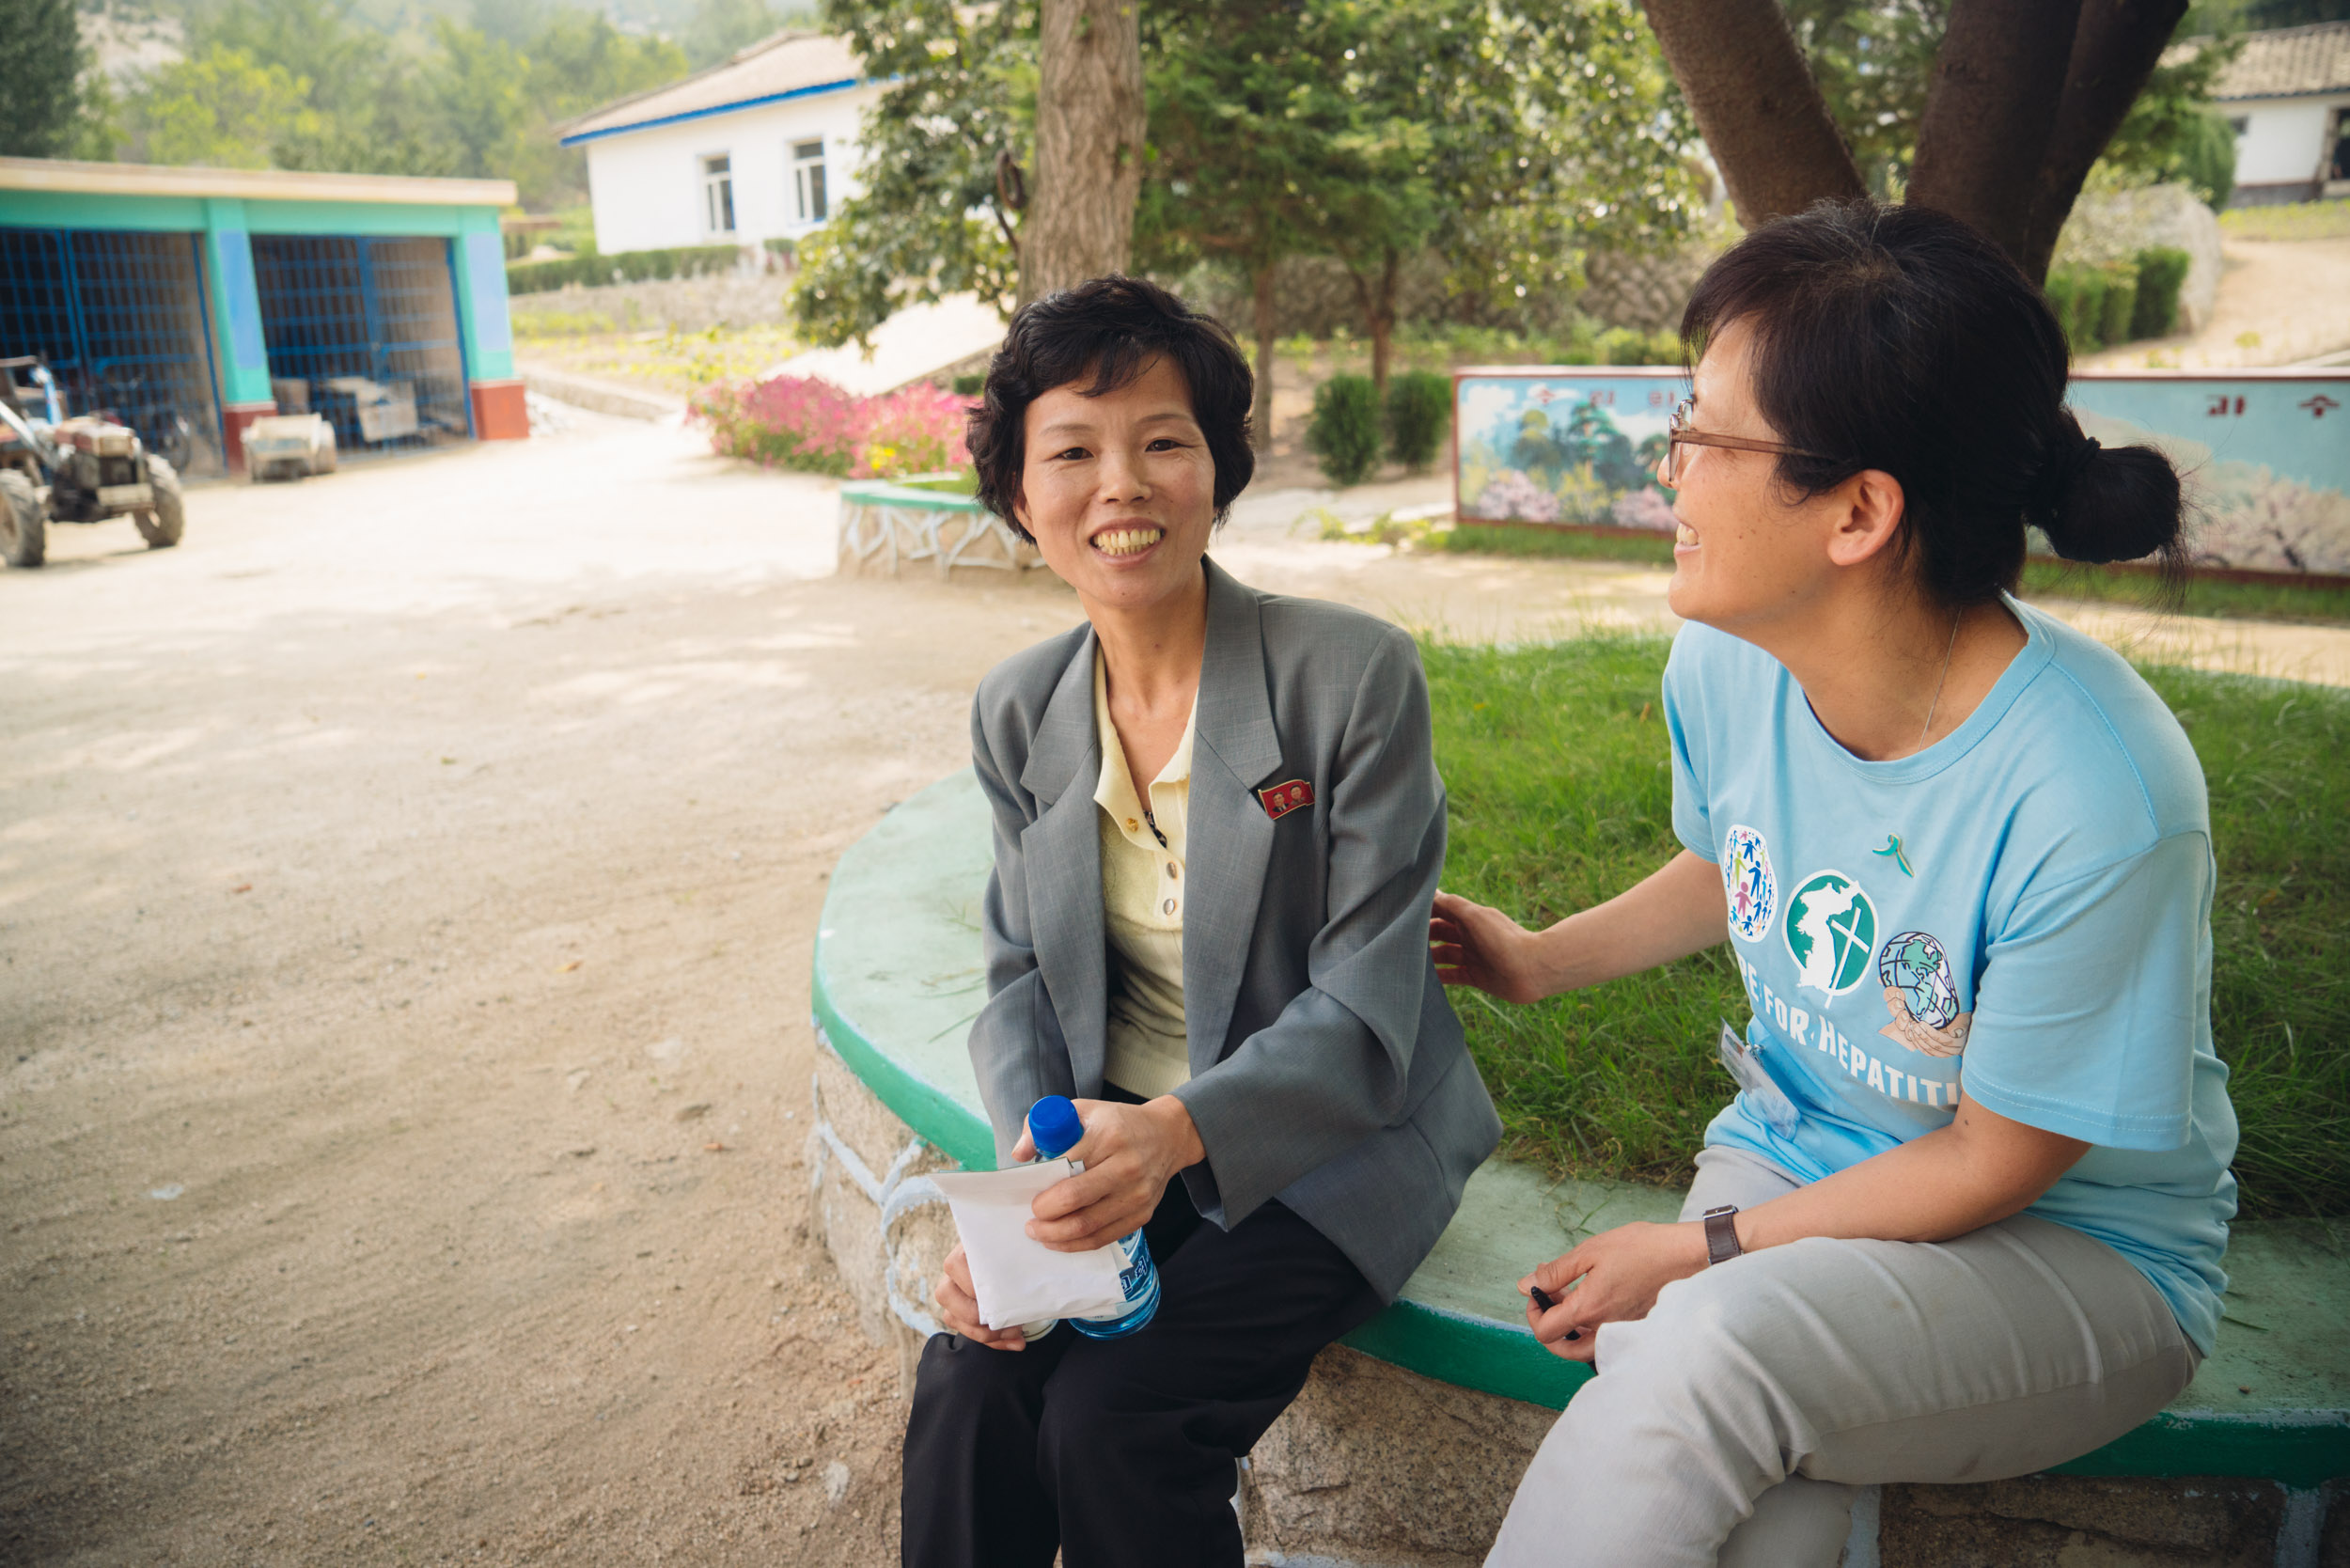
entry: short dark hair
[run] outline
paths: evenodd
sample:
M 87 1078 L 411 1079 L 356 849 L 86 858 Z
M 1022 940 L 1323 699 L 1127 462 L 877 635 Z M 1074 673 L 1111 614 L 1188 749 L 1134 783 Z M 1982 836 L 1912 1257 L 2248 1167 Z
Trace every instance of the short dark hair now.
M 1898 543 L 1928 594 L 1951 606 L 1983 603 L 2016 586 L 2026 552 L 2026 524 L 2038 525 L 2061 557 L 2097 563 L 2159 555 L 2173 579 L 2185 569 L 2180 478 L 2167 458 L 2151 447 L 2099 447 L 2066 407 L 2067 341 L 2041 292 L 1991 240 L 1962 221 L 1928 208 L 1830 201 L 1760 227 L 1709 267 L 1688 301 L 1680 329 L 1692 353 L 1734 321 L 1752 330 L 1751 379 L 1759 408 L 1783 441 L 1818 456 L 1780 456 L 1778 478 L 1809 495 L 1826 491 L 1865 468 L 1885 471 L 1901 482 L 1906 506 Z
M 977 471 L 979 498 L 991 511 L 1028 538 L 1014 510 L 1023 494 L 1026 412 L 1042 393 L 1090 377 L 1081 394 L 1097 398 L 1128 384 L 1162 357 L 1182 373 L 1214 467 L 1214 511 L 1218 524 L 1254 474 L 1250 416 L 1254 389 L 1250 367 L 1228 330 L 1212 317 L 1190 309 L 1172 292 L 1146 280 L 1112 274 L 1038 299 L 1018 311 L 990 365 L 980 400 L 968 413 L 967 444 Z

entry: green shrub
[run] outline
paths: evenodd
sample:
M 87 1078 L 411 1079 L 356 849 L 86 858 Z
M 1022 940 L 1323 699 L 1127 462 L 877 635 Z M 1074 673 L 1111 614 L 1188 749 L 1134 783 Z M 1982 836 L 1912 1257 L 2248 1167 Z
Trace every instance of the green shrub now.
M 602 255 L 593 253 L 558 259 L 510 262 L 506 269 L 509 295 L 547 291 L 573 284 L 594 286 L 629 281 L 704 275 L 732 270 L 740 257 L 739 246 L 728 244 L 645 250 Z
M 2043 289 L 2075 355 L 2091 353 L 2105 346 L 2101 332 L 2107 286 L 2104 274 L 2095 268 L 2075 265 L 2052 269 Z
M 1377 463 L 1380 446 L 1378 394 L 1369 376 L 1340 374 L 1330 377 L 1317 389 L 1306 444 L 1317 455 L 1322 472 L 1335 483 L 1343 486 L 1359 482 Z
M 2179 248 L 2164 246 L 2143 249 L 2135 257 L 2138 272 L 2136 293 L 2130 326 L 2130 338 L 2138 339 L 2168 337 L 2175 330 L 2180 292 L 2190 263 L 2189 254 Z
M 968 372 L 954 376 L 951 380 L 950 390 L 958 396 L 976 396 L 983 391 L 986 377 L 984 372 Z
M 2138 287 L 2137 270 L 2133 263 L 2116 262 L 2099 269 L 2105 287 L 2098 321 L 2098 335 L 2107 344 L 2118 344 L 2132 340 L 2135 306 Z
M 2217 107 L 2206 104 L 2191 117 L 2174 140 L 2171 157 L 2177 177 L 2192 187 L 2204 203 L 2216 211 L 2225 207 L 2235 186 L 2237 138 Z
M 1388 456 L 1413 471 L 1424 470 L 1432 464 L 1448 431 L 1452 399 L 1451 383 L 1448 376 L 1426 371 L 1413 371 L 1391 376 L 1385 398 L 1384 417 Z

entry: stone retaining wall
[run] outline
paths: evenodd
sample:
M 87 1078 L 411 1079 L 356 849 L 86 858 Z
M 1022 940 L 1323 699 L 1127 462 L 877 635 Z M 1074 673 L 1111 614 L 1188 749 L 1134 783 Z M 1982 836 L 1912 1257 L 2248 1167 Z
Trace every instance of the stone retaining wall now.
M 1556 1412 L 1429 1379 L 1340 1345 L 1319 1356 L 1303 1392 L 1254 1450 L 1243 1507 L 1251 1563 L 1314 1558 L 1367 1568 L 1475 1568 Z M 2289 1494 L 2277 1483 L 2238 1479 L 2162 1479 L 2039 1476 L 1970 1486 L 1886 1486 L 1859 1511 L 1843 1568 L 2350 1568 L 2350 1509 L 2327 1510 L 2340 1482 L 2321 1493 Z M 898 1348 L 903 1398 L 919 1353 L 932 1286 L 954 1234 L 943 1202 L 908 1205 L 885 1231 L 873 1190 L 902 1200 L 925 1175 L 953 1164 L 919 1138 L 829 1051 L 820 1051 L 812 1098 L 817 1127 L 809 1141 L 811 1223 L 831 1252 L 870 1339 Z

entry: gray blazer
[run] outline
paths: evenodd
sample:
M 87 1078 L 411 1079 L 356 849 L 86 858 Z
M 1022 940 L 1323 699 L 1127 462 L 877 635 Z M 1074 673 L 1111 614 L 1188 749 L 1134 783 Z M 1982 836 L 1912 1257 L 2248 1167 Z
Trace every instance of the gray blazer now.
M 1198 1211 L 1228 1230 L 1277 1197 L 1341 1249 L 1386 1299 L 1392 1299 L 1449 1222 L 1468 1177 L 1498 1142 L 1499 1123 L 1428 954 L 1427 923 L 1446 853 L 1446 796 L 1433 761 L 1427 685 L 1412 638 L 1384 621 L 1336 604 L 1258 593 L 1208 561 L 1208 632 L 1198 702 L 1188 812 L 1183 980 L 1192 1078 L 1176 1091 L 1193 1116 L 1208 1157 L 1183 1174 Z M 1005 660 L 981 681 L 972 713 L 975 770 L 994 809 L 995 860 L 983 913 L 988 996 L 968 1043 L 1001 1160 L 1008 1160 L 1032 1102 L 1048 1093 L 1098 1098 L 1102 1089 L 1109 965 L 1094 793 L 1101 763 L 1092 697 L 1095 637 L 1087 624 Z M 1313 800 L 1275 818 L 1257 792 L 1302 779 Z

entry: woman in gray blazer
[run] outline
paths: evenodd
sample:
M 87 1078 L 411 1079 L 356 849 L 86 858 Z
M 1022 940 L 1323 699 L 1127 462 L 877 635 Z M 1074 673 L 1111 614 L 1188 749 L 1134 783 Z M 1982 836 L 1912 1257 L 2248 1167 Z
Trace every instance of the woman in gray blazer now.
M 1499 1124 L 1434 970 L 1425 933 L 1445 848 L 1445 794 L 1433 763 L 1426 683 L 1409 636 L 1357 611 L 1253 591 L 1204 558 L 1211 534 L 1250 476 L 1250 372 L 1226 331 L 1154 285 L 1111 276 L 1032 304 L 1013 322 L 971 423 L 982 499 L 1026 533 L 1084 604 L 1088 622 L 1001 664 L 981 682 L 973 713 L 974 767 L 994 808 L 995 863 L 983 907 L 988 998 L 969 1043 L 1002 1162 L 1032 1158 L 1024 1118 L 1040 1096 L 1073 1096 L 1087 1126 L 1077 1174 L 1039 1197 L 1030 1233 L 1063 1251 L 1091 1248 L 1143 1229 L 1162 1275 L 1157 1315 L 1130 1338 L 1087 1339 L 1064 1325 L 1035 1341 L 981 1325 L 959 1248 L 935 1293 L 947 1325 L 921 1358 L 903 1455 L 903 1560 L 910 1565 L 1066 1568 L 1239 1565 L 1235 1465 L 1300 1389 L 1314 1355 L 1390 1301 L 1450 1219 L 1467 1177 L 1497 1143 Z

